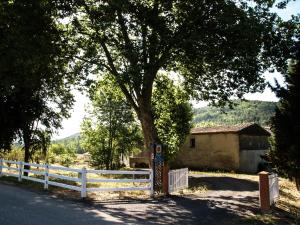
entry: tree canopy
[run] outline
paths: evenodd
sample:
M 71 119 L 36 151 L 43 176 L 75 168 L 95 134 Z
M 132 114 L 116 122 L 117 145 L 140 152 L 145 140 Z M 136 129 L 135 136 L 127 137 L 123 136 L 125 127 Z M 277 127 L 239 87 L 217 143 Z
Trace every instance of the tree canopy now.
M 274 88 L 277 94 L 280 99 L 278 107 L 277 106 L 275 115 L 272 119 L 272 130 L 274 134 L 275 144 L 271 151 L 271 157 L 272 161 L 279 172 L 291 178 L 296 178 L 297 186 L 300 191 L 300 118 L 300 105 L 299 101 L 300 97 L 300 43 L 298 42 L 296 46 L 296 51 L 294 56 L 290 63 L 289 71 L 285 75 L 286 87 L 282 87 L 278 86 Z
M 9 148 L 12 141 L 17 135 L 22 138 L 25 150 L 25 161 L 29 161 L 29 149 L 39 144 L 43 144 L 50 141 L 48 135 L 52 133 L 53 128 L 58 128 L 63 117 L 69 117 L 68 109 L 71 107 L 73 98 L 70 92 L 73 78 L 67 71 L 67 67 L 70 57 L 71 50 L 57 22 L 57 11 L 52 1 L 13 0 L 13 1 L 0 1 L 0 79 L 0 125 L 1 129 L 0 134 L 0 148 Z
M 190 95 L 198 99 L 224 103 L 232 96 L 242 97 L 244 93 L 262 90 L 264 83 L 261 73 L 272 66 L 280 70 L 284 70 L 293 40 L 295 26 L 293 22 L 284 22 L 275 14 L 270 12 L 270 8 L 274 5 L 274 1 L 241 1 L 228 0 L 203 2 L 203 1 L 146 0 L 142 1 L 128 0 L 121 1 L 117 0 L 104 1 L 88 0 L 66 1 L 63 5 L 69 17 L 73 30 L 72 40 L 77 44 L 78 50 L 76 70 L 82 73 L 104 73 L 108 72 L 114 76 L 116 82 L 135 111 L 141 123 L 144 137 L 145 146 L 149 148 L 150 143 L 160 142 L 154 120 L 152 98 L 153 86 L 158 77 L 158 72 L 162 70 L 175 72 L 181 76 Z

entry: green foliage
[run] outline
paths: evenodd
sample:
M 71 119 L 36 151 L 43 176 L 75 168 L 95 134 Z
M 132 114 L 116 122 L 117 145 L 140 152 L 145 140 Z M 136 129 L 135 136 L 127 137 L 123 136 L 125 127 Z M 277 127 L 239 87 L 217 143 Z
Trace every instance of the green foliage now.
M 211 106 L 199 108 L 194 110 L 194 115 L 193 122 L 195 126 L 199 126 L 203 127 L 203 126 L 226 125 L 231 125 L 245 123 L 249 123 L 254 122 L 264 126 L 269 126 L 271 117 L 275 114 L 275 108 L 277 103 L 273 102 L 253 101 L 234 101 L 231 108 L 228 104 L 224 107 L 215 107 Z
M 155 126 L 157 130 L 159 138 L 164 145 L 167 151 L 166 157 L 167 159 L 171 157 L 178 151 L 180 146 L 185 140 L 186 136 L 189 132 L 191 127 L 192 111 L 191 105 L 188 101 L 189 97 L 179 85 L 175 85 L 173 81 L 169 79 L 166 75 L 160 75 L 155 84 L 153 96 L 152 101 L 154 118 L 155 120 Z
M 24 157 L 24 153 L 22 149 L 22 148 L 15 146 L 13 146 L 12 150 L 2 155 L 2 156 L 0 155 L 1 157 L 7 160 L 18 161 L 23 161 Z
M 288 73 L 285 74 L 286 87 L 282 87 L 278 86 L 274 88 L 278 97 L 280 98 L 279 104 L 276 108 L 275 116 L 272 119 L 272 126 L 271 128 L 274 134 L 275 143 L 271 151 L 271 160 L 279 171 L 291 178 L 296 176 L 298 183 L 298 189 L 300 189 L 300 118 L 300 101 L 299 103 L 300 95 L 300 41 L 296 47 L 296 54 L 290 62 L 290 67 Z
M 99 71 L 112 74 L 116 80 L 115 85 L 119 87 L 134 110 L 141 122 L 145 143 L 145 147 L 149 148 L 150 143 L 159 142 L 157 131 L 155 127 L 151 102 L 154 84 L 157 80 L 159 71 L 175 72 L 181 75 L 188 93 L 198 99 L 207 100 L 224 104 L 233 96 L 241 98 L 244 93 L 262 90 L 264 86 L 264 81 L 261 74 L 272 66 L 281 71 L 285 69 L 287 59 L 290 55 L 290 49 L 294 42 L 294 32 L 296 26 L 293 21 L 284 22 L 269 10 L 275 1 L 263 0 L 254 2 L 241 0 L 196 1 L 192 0 L 181 1 L 131 0 L 120 0 L 102 1 L 92 0 L 70 1 L 62 2 L 62 8 L 70 20 L 70 25 L 73 29 L 71 39 L 77 46 L 78 53 L 74 72 L 80 74 L 99 73 Z
M 57 144 L 63 145 L 66 148 L 73 149 L 77 154 L 81 154 L 85 153 L 85 151 L 82 147 L 80 143 L 81 143 L 80 133 L 76 133 L 68 137 L 61 139 L 53 141 L 52 142 L 52 143 Z
M 59 27 L 56 22 L 57 11 L 54 6 L 53 1 L 36 1 L 30 0 L 18 1 L 0 1 L 0 56 L 0 115 L 0 149 L 9 147 L 16 135 L 23 139 L 25 154 L 25 161 L 29 161 L 30 153 L 32 156 L 38 147 L 45 149 L 46 144 L 51 140 L 48 137 L 54 129 L 60 127 L 61 119 L 69 116 L 68 109 L 71 107 L 73 98 L 70 92 L 73 78 L 67 70 L 67 66 L 71 53 L 71 49 L 64 37 L 63 31 Z
M 74 149 L 66 147 L 65 145 L 59 144 L 52 144 L 49 148 L 46 158 L 46 162 L 51 163 L 58 163 L 64 166 L 69 166 L 73 163 L 76 158 L 76 155 Z
M 140 145 L 141 139 L 138 125 L 135 119 L 131 108 L 125 100 L 123 95 L 119 89 L 115 87 L 114 80 L 109 76 L 105 76 L 94 88 L 91 94 L 92 104 L 92 109 L 90 113 L 90 117 L 85 119 L 82 125 L 81 135 L 82 137 L 82 147 L 91 154 L 91 164 L 96 167 L 109 169 L 118 168 L 121 166 L 122 158 L 130 155 L 136 146 Z

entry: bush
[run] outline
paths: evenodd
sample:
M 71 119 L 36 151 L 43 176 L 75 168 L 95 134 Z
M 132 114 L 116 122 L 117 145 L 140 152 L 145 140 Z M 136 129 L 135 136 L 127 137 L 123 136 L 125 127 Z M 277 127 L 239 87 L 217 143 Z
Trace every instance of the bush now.
M 51 164 L 58 163 L 64 166 L 68 167 L 75 161 L 76 157 L 75 151 L 72 149 L 61 144 L 52 144 L 50 147 L 46 157 L 46 162 Z
M 17 161 L 23 161 L 24 157 L 24 151 L 23 153 L 22 148 L 14 147 L 13 149 L 5 154 L 4 155 L 4 159 L 8 160 Z
M 67 167 L 69 167 L 74 161 L 75 156 L 64 154 L 60 156 L 60 158 L 59 163 L 64 166 Z

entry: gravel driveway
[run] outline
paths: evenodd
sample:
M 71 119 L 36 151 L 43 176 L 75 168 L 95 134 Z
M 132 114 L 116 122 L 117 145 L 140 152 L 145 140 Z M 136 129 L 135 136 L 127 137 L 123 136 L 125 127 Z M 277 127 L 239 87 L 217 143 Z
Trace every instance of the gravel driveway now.
M 159 199 L 139 200 L 115 200 L 92 203 L 80 202 L 58 199 L 46 193 L 40 193 L 34 192 L 4 184 L 0 184 L 0 225 L 76 225 L 119 224 L 208 224 L 224 224 L 241 220 L 258 212 L 258 186 L 257 182 L 229 177 L 215 177 L 194 175 L 189 178 L 190 185 L 196 186 L 205 183 L 209 185 L 210 189 L 209 191 L 195 195 L 175 196 Z

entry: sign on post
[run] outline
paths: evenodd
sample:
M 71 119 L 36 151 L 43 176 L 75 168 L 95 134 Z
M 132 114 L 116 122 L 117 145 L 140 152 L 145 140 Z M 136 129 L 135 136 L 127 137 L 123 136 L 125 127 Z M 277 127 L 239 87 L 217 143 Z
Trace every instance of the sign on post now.
M 164 159 L 162 145 L 158 144 L 154 144 L 153 146 L 154 152 L 153 166 L 154 178 L 154 191 L 157 192 L 162 192 L 163 184 L 163 173 Z

